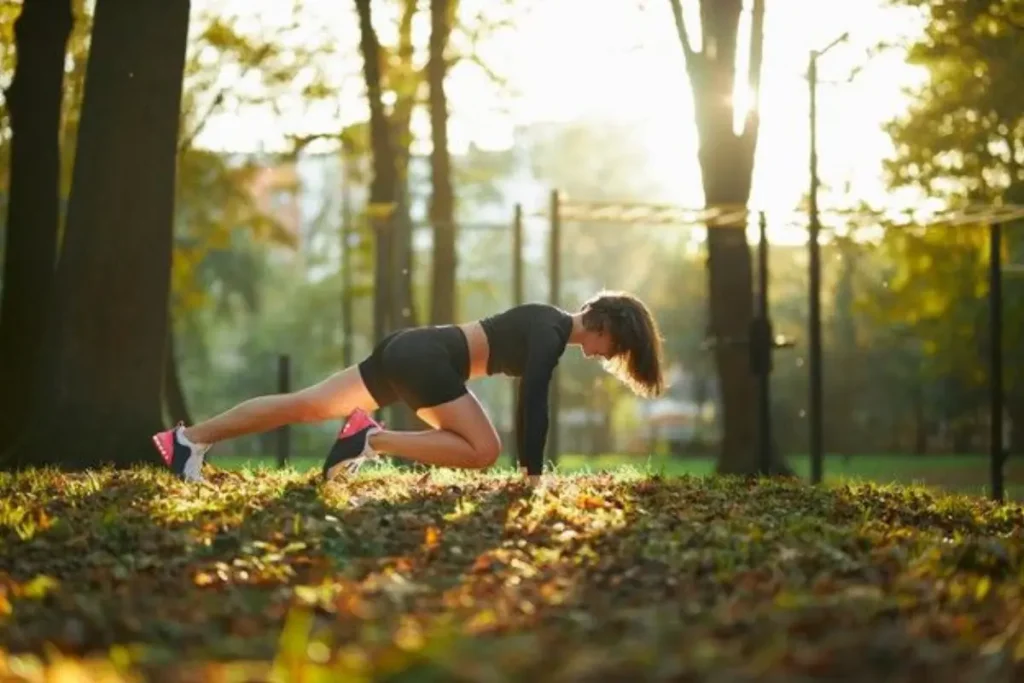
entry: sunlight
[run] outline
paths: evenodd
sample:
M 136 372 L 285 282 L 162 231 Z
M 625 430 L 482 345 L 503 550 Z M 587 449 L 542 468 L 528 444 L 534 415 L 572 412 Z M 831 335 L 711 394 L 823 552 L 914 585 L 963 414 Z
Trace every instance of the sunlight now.
M 750 61 L 750 41 L 752 26 L 752 18 L 753 4 L 752 0 L 744 0 L 743 8 L 739 23 L 737 53 L 735 59 L 735 70 L 736 76 L 733 93 L 734 108 L 733 125 L 734 134 L 743 135 L 752 101 L 753 94 L 748 76 Z
M 643 132 L 649 154 L 644 170 L 663 190 L 650 200 L 689 206 L 703 205 L 692 98 L 668 0 L 652 0 L 642 7 L 635 3 L 594 3 L 590 0 L 553 0 L 543 3 L 525 3 L 513 18 L 518 29 L 506 28 L 479 41 L 480 56 L 506 83 L 501 85 L 472 62 L 459 63 L 450 74 L 448 89 L 451 105 L 450 137 L 452 153 L 460 154 L 472 143 L 486 149 L 503 149 L 515 144 L 517 127 L 542 122 L 598 119 L 627 122 Z M 893 151 L 881 123 L 905 109 L 903 87 L 917 83 L 921 75 L 895 50 L 868 57 L 868 51 L 880 41 L 893 41 L 917 31 L 918 15 L 886 8 L 883 0 L 791 0 L 767 3 L 764 58 L 760 92 L 760 132 L 750 207 L 786 213 L 802 208 L 808 182 L 808 99 L 806 73 L 808 53 L 849 30 L 849 41 L 832 49 L 820 62 L 819 109 L 819 162 L 823 207 L 862 201 L 884 206 L 891 201 L 882 176 L 881 161 Z M 297 131 L 314 127 L 320 131 L 365 118 L 357 28 L 352 7 L 325 0 L 305 0 L 300 24 L 333 35 L 335 58 L 325 70 L 338 85 L 340 120 L 325 110 L 307 118 L 298 113 L 287 125 Z M 207 127 L 199 143 L 212 147 L 239 150 L 276 148 L 284 141 L 266 117 L 225 113 Z M 229 8 L 240 15 L 260 16 L 261 25 L 288 25 L 292 19 L 279 3 L 268 0 L 205 0 L 205 5 Z M 754 98 L 744 74 L 735 85 L 734 131 L 741 133 Z M 752 0 L 745 0 L 735 61 L 739 74 L 747 73 Z M 429 151 L 429 120 L 421 115 L 412 124 L 419 152 Z M 693 0 L 682 3 L 693 34 L 699 26 L 699 4 Z M 382 40 L 393 40 L 393 17 L 377 16 Z M 429 25 L 417 21 L 414 40 L 424 51 Z M 483 3 L 465 3 L 464 12 L 481 12 Z M 695 50 L 701 48 L 699 36 L 690 35 Z M 606 199 L 616 200 L 615 188 L 609 187 Z M 847 81 L 848 74 L 860 66 L 856 78 Z M 277 12 L 264 14 L 273 5 Z

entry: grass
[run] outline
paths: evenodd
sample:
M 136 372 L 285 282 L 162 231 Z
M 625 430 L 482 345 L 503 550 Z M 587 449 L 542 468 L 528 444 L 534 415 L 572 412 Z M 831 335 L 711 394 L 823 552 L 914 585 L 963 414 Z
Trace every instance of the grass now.
M 931 486 L 945 491 L 985 496 L 990 494 L 989 461 L 987 455 L 952 455 L 918 456 L 898 454 L 865 454 L 847 458 L 836 455 L 826 456 L 823 467 L 826 482 L 867 481 L 886 484 L 895 483 Z M 560 458 L 557 471 L 564 474 L 597 473 L 627 469 L 643 474 L 657 474 L 665 476 L 708 476 L 714 473 L 715 460 L 707 457 L 635 456 L 616 454 L 597 455 L 567 454 Z M 276 469 L 276 459 L 269 457 L 263 458 L 213 454 L 214 462 L 227 469 Z M 1004 466 L 1007 499 L 1024 501 L 1024 464 L 1011 457 Z M 290 460 L 289 467 L 301 472 L 320 469 L 323 457 L 301 455 Z M 787 458 L 798 476 L 809 481 L 811 469 L 809 458 L 803 454 Z
M 0 675 L 7 680 L 601 681 L 606 680 L 768 681 L 853 680 L 1008 681 L 1024 675 L 1022 507 L 917 487 L 850 482 L 815 488 L 796 480 L 759 481 L 725 477 L 652 476 L 626 471 L 613 474 L 559 474 L 533 489 L 508 473 L 406 472 L 382 465 L 348 481 L 322 485 L 312 473 L 213 469 L 207 485 L 187 485 L 153 468 L 71 474 L 43 471 L 0 475 Z

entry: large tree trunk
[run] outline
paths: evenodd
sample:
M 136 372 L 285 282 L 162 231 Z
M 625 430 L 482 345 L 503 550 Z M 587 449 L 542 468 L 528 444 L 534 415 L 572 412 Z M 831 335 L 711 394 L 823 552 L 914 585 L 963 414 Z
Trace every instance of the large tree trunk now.
M 702 52 L 694 52 L 688 40 L 680 0 L 670 0 L 693 93 L 706 207 L 743 207 L 749 199 L 759 125 L 758 96 L 763 44 L 764 0 L 754 0 L 749 70 L 745 77 L 754 96 L 741 134 L 733 132 L 735 65 L 742 0 L 704 0 L 700 3 Z M 747 339 L 752 315 L 752 264 L 743 223 L 709 226 L 707 243 L 709 288 L 710 334 L 721 341 Z M 756 391 L 746 346 L 719 342 L 714 350 L 721 391 L 723 434 L 717 468 L 722 473 L 753 474 L 758 471 L 757 452 Z M 774 472 L 791 472 L 775 450 Z
M 416 105 L 422 79 L 414 64 L 413 24 L 418 8 L 418 0 L 402 0 L 403 5 L 398 24 L 398 43 L 395 57 L 391 62 L 389 69 L 381 76 L 395 96 L 395 101 L 390 118 L 392 127 L 397 173 L 400 180 L 407 179 L 408 167 L 411 156 L 411 118 Z
M 411 119 L 415 108 L 422 79 L 414 65 L 413 24 L 418 7 L 418 0 L 405 0 L 399 23 L 398 56 L 394 74 L 387 74 L 396 96 L 395 105 L 391 116 L 392 142 L 395 158 L 397 188 L 396 193 L 398 200 L 394 217 L 393 269 L 395 285 L 392 309 L 395 313 L 394 325 L 399 328 L 410 327 L 417 324 L 418 319 L 413 291 L 413 230 L 408 199 L 409 194 L 408 173 L 412 142 Z
M 398 200 L 394 217 L 392 267 L 394 284 L 392 309 L 395 313 L 394 325 L 400 329 L 415 326 L 419 319 L 413 288 L 414 271 L 413 230 L 409 202 L 410 189 L 408 178 L 412 139 L 411 121 L 417 102 L 422 81 L 422 75 L 414 64 L 413 24 L 418 8 L 418 0 L 405 0 L 399 23 L 397 59 L 392 73 L 385 74 L 396 97 L 391 119 L 392 138 L 395 157 Z M 423 429 L 427 426 L 419 420 L 412 409 L 402 403 L 391 408 L 389 419 L 394 428 L 404 430 Z
M 360 47 L 370 112 L 371 153 L 373 162 L 373 177 L 370 188 L 369 217 L 375 236 L 374 333 L 375 344 L 383 339 L 393 327 L 391 262 L 393 247 L 393 226 L 397 203 L 397 170 L 393 148 L 391 144 L 389 126 L 382 99 L 381 49 L 372 21 L 371 0 L 355 0 L 360 26 Z
M 398 145 L 392 140 L 393 127 L 386 114 L 382 98 L 381 48 L 372 23 L 371 0 L 355 0 L 360 24 L 360 47 L 370 109 L 370 130 L 373 173 L 370 189 L 371 221 L 376 237 L 375 314 L 374 332 L 377 342 L 389 331 L 412 325 L 411 266 L 411 223 L 404 183 L 399 174 Z M 397 428 L 405 427 L 414 419 L 409 410 L 397 405 L 391 412 L 391 424 Z M 411 47 L 411 18 L 409 24 L 409 43 Z M 409 0 L 411 9 L 415 11 L 415 5 Z
M 12 453 L 18 465 L 57 464 L 73 469 L 109 464 L 120 465 L 157 460 L 149 436 L 162 427 L 162 385 L 167 335 L 176 154 L 190 3 L 186 1 L 141 3 L 136 0 L 97 0 L 66 231 L 57 273 L 54 313 L 49 329 L 42 385 L 31 425 Z
M 432 137 L 431 167 L 432 173 L 432 196 L 430 212 L 434 238 L 433 249 L 430 323 L 435 324 L 448 324 L 456 322 L 456 300 L 455 291 L 457 260 L 454 209 L 450 157 L 448 146 L 448 109 L 445 85 L 447 70 L 445 54 L 453 19 L 455 0 L 431 0 L 431 28 L 428 65 L 429 103 Z
M 60 207 L 60 130 L 66 49 L 72 26 L 71 0 L 26 0 L 14 27 L 17 61 L 14 76 L 6 95 L 12 130 L 9 197 L 4 264 L 4 283 L 0 303 L 0 453 L 10 445 L 25 425 L 36 386 L 36 376 L 52 292 L 58 240 Z

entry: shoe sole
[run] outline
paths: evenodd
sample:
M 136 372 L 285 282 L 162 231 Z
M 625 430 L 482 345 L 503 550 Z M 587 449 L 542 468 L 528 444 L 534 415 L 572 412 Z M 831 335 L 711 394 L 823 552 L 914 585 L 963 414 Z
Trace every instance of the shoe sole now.
M 340 459 L 329 467 L 325 467 L 322 471 L 323 478 L 327 481 L 333 480 L 337 476 L 343 471 L 350 476 L 356 474 L 364 462 L 377 458 L 376 454 L 367 455 L 368 446 L 368 439 L 370 435 L 381 430 L 372 426 L 366 426 L 359 431 L 369 430 L 364 443 L 362 452 L 353 457 Z M 326 459 L 330 461 L 335 448 L 339 445 L 337 441 Z
M 324 476 L 325 480 L 330 481 L 336 479 L 340 474 L 344 473 L 345 475 L 352 476 L 356 474 L 362 465 L 367 460 L 366 456 L 358 456 L 348 460 L 340 461 L 325 471 Z

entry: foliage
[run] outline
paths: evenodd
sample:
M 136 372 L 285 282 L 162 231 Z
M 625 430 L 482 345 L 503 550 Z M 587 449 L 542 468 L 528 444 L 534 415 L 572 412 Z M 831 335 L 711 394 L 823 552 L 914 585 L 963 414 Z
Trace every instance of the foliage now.
M 792 680 L 804 677 L 844 679 L 1008 680 L 1021 673 L 1024 648 L 1019 622 L 1024 555 L 1016 538 L 1024 518 L 1022 508 L 909 488 L 846 484 L 829 491 L 791 482 L 687 477 L 668 479 L 611 474 L 553 478 L 534 490 L 503 475 L 373 472 L 344 483 L 318 484 L 313 473 L 215 472 L 209 485 L 190 488 L 162 472 L 142 468 L 71 475 L 38 471 L 0 477 L 0 631 L 5 650 L 0 669 L 30 679 L 87 669 L 108 679 L 281 679 L 330 672 L 347 680 L 590 680 L 637 677 L 656 680 Z
M 218 115 L 226 113 L 270 117 L 277 129 L 288 130 L 283 127 L 284 116 L 295 114 L 295 107 L 311 112 L 334 96 L 325 70 L 333 51 L 327 38 L 305 31 L 305 42 L 297 42 L 302 3 L 292 8 L 292 22 L 258 35 L 246 29 L 245 17 L 212 12 L 197 12 L 188 57 L 179 175 L 177 250 L 175 256 L 175 318 L 205 303 L 211 275 L 225 296 L 240 295 L 251 309 L 257 305 L 252 277 L 258 273 L 251 260 L 239 262 L 229 248 L 234 231 L 248 230 L 261 242 L 294 247 L 298 238 L 271 208 L 260 203 L 259 191 L 291 195 L 298 189 L 288 181 L 289 154 L 250 156 L 200 148 L 197 143 Z M 271 173 L 283 170 L 284 180 L 276 180 Z M 297 145 L 303 144 L 302 131 L 295 131 Z M 203 275 L 196 268 L 206 266 Z
M 0 86 L 5 92 L 10 85 L 13 75 L 16 62 L 16 53 L 13 49 L 14 41 L 14 25 L 21 11 L 21 3 L 0 3 L 0 44 L 7 48 L 0 51 Z M 6 97 L 0 100 L 0 187 L 6 188 L 9 183 L 9 155 L 10 131 L 9 116 L 6 104 Z
M 890 0 L 895 4 L 920 7 L 927 17 L 924 35 L 908 50 L 908 62 L 925 68 L 930 78 L 913 93 L 914 101 L 907 113 L 887 126 L 899 153 L 887 168 L 894 183 L 915 184 L 941 196 L 968 198 L 979 201 L 1021 198 L 1023 177 L 1020 155 L 1024 149 L 1024 95 L 1016 85 L 1016 75 L 1024 55 L 1024 2 L 1013 0 L 997 5 L 979 0 L 957 0 L 933 4 L 920 0 Z
M 928 77 L 921 87 L 911 92 L 912 104 L 907 113 L 888 124 L 897 153 L 885 166 L 893 187 L 913 187 L 947 202 L 1024 203 L 1024 98 L 1016 79 L 1024 56 L 1024 2 L 1017 0 L 1001 3 L 973 0 L 928 3 L 921 0 L 893 0 L 893 4 L 919 8 L 927 20 L 923 36 L 909 48 L 908 61 L 925 69 Z M 977 331 L 988 321 L 987 296 L 988 239 L 984 224 L 956 228 L 934 227 L 926 231 L 902 228 L 890 228 L 883 245 L 898 268 L 888 286 L 883 305 L 874 308 L 881 319 L 907 326 L 921 341 L 927 376 L 952 388 L 959 397 L 946 410 L 962 414 L 978 404 L 977 390 L 988 383 L 986 337 Z M 1024 394 L 1024 365 L 1012 354 L 1005 355 L 1010 402 L 1019 405 Z M 1023 316 L 1018 280 L 1006 280 L 1006 320 Z M 1019 225 L 1007 228 L 1008 254 L 1018 253 L 1024 241 Z M 1018 326 L 1009 325 L 1004 343 L 1011 349 L 1024 342 Z

